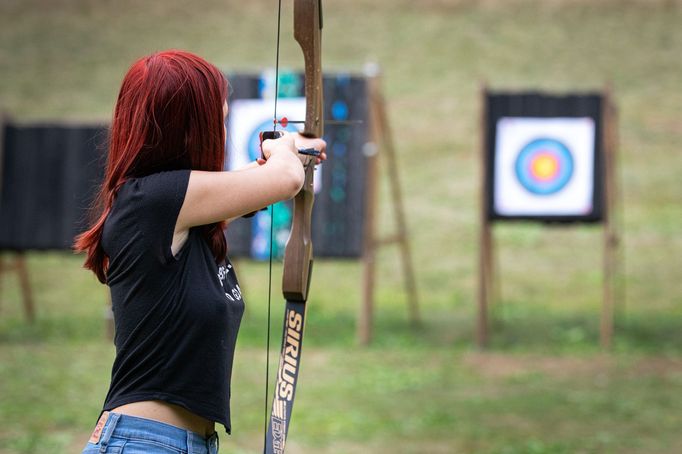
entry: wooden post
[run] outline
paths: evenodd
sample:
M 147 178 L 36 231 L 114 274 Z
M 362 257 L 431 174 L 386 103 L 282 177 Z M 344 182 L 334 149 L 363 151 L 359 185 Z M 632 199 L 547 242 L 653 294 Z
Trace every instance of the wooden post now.
M 0 280 L 3 274 L 8 271 L 16 271 L 20 286 L 26 319 L 29 323 L 33 323 L 35 320 L 35 307 L 28 272 L 26 265 L 25 256 L 23 252 L 15 252 L 13 262 L 9 265 L 5 264 L 4 259 L 0 259 Z
M 5 117 L 4 112 L 0 108 L 0 207 L 2 200 L 3 175 L 4 155 L 5 129 Z M 0 256 L 0 309 L 1 311 L 2 297 L 2 281 L 4 270 L 4 260 L 1 254 Z
M 360 344 L 367 345 L 372 338 L 373 301 L 376 267 L 376 253 L 379 247 L 397 242 L 401 255 L 403 276 L 408 302 L 409 320 L 413 326 L 419 326 L 420 320 L 416 283 L 412 263 L 412 259 L 399 179 L 394 145 L 384 99 L 381 90 L 381 76 L 377 66 L 372 65 L 367 70 L 370 128 L 370 142 L 365 151 L 367 158 L 366 203 L 364 237 L 363 268 L 363 296 L 358 325 L 358 337 Z M 395 235 L 381 239 L 377 237 L 376 215 L 378 192 L 378 154 L 380 150 L 386 158 L 391 198 L 397 231 Z
M 611 136 L 612 158 L 612 189 L 613 187 L 612 208 L 613 211 L 612 220 L 616 237 L 616 244 L 614 274 L 614 297 L 615 325 L 624 318 L 627 303 L 626 299 L 627 295 L 626 289 L 624 249 L 622 245 L 623 219 L 623 199 L 621 181 L 619 158 L 619 118 L 618 109 L 614 100 L 611 97 L 612 132 Z
M 1 108 L 0 110 L 0 207 L 2 200 L 3 176 L 4 154 L 5 130 L 5 115 Z M 2 296 L 2 280 L 5 268 L 4 267 L 4 260 L 1 254 L 0 257 L 0 308 L 1 310 Z
M 17 271 L 21 289 L 22 291 L 24 306 L 26 317 L 28 322 L 33 323 L 35 320 L 35 310 L 33 302 L 32 290 L 29 279 L 28 271 L 26 265 L 25 256 L 23 252 L 18 252 L 15 259 L 15 268 Z
M 4 270 L 4 259 L 2 255 L 0 253 L 0 313 L 2 310 L 2 285 Z M 1 176 L 0 179 L 1 181 Z
M 31 323 L 35 321 L 35 312 L 32 291 L 26 266 L 24 253 L 20 251 L 15 254 L 13 264 L 9 266 L 4 265 L 4 263 L 0 264 L 0 277 L 6 270 L 13 270 L 17 272 L 23 299 L 24 311 L 28 322 Z M 4 152 L 5 134 L 7 117 L 0 109 L 0 192 L 2 189 L 2 182 L 4 158 Z
M 7 120 L 7 116 L 0 107 L 0 196 L 2 191 L 3 175 L 4 157 L 5 135 L 6 126 Z M 1 204 L 1 197 L 0 202 Z
M 375 215 L 377 206 L 377 157 L 381 133 L 378 118 L 376 92 L 378 82 L 374 76 L 367 77 L 368 86 L 370 133 L 370 141 L 365 147 L 364 152 L 366 156 L 366 171 L 365 220 L 363 236 L 363 255 L 362 259 L 363 279 L 362 299 L 357 328 L 357 335 L 360 345 L 367 345 L 372 341 L 373 311 L 373 302 L 375 279 L 375 266 L 377 242 L 375 237 L 376 227 Z
M 401 187 L 399 181 L 398 169 L 390 124 L 386 110 L 386 104 L 379 86 L 378 75 L 375 79 L 376 86 L 375 91 L 377 102 L 376 106 L 380 130 L 382 134 L 381 141 L 388 169 L 389 183 L 393 209 L 397 231 L 397 240 L 402 258 L 403 277 L 408 301 L 409 318 L 414 327 L 420 325 L 416 284 L 412 262 L 412 258 L 409 241 Z
M 492 240 L 492 228 L 487 216 L 488 188 L 486 175 L 487 163 L 487 86 L 482 82 L 480 89 L 480 100 L 481 116 L 479 120 L 480 136 L 480 197 L 479 223 L 480 227 L 479 238 L 479 272 L 478 295 L 478 305 L 476 331 L 476 343 L 478 348 L 486 348 L 488 341 L 488 329 L 489 323 L 488 314 L 493 285 Z
M 602 120 L 603 128 L 602 147 L 604 167 L 604 232 L 603 239 L 604 243 L 603 254 L 603 302 L 600 329 L 600 342 L 602 349 L 611 350 L 614 327 L 614 273 L 616 266 L 616 256 L 618 245 L 618 233 L 616 228 L 615 215 L 615 137 L 616 133 L 615 114 L 615 107 L 612 103 L 612 98 L 610 86 L 605 89 L 602 106 Z

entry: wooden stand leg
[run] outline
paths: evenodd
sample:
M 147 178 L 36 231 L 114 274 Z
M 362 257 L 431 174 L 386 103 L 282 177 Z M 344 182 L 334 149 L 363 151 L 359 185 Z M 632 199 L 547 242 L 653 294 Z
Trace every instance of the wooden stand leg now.
M 35 319 L 35 313 L 32 292 L 29 279 L 28 272 L 25 261 L 25 257 L 23 253 L 18 253 L 15 259 L 15 266 L 18 273 L 23 299 L 24 307 L 27 320 L 29 323 L 33 323 Z
M 1 300 L 2 279 L 5 272 L 12 270 L 16 271 L 20 286 L 20 290 L 22 295 L 22 300 L 26 319 L 29 323 L 33 323 L 35 320 L 35 310 L 33 297 L 28 272 L 26 265 L 25 256 L 23 252 L 19 252 L 15 256 L 11 265 L 5 263 L 4 258 L 0 257 L 0 302 Z
M 405 284 L 405 290 L 408 297 L 408 301 L 409 319 L 413 327 L 419 327 L 421 324 L 421 319 L 419 311 L 416 282 L 412 265 L 412 257 L 408 241 L 406 236 L 403 236 L 403 240 L 400 245 L 401 253 L 402 257 L 403 273 Z
M 367 346 L 372 340 L 374 294 L 377 240 L 376 239 L 376 216 L 375 218 L 377 199 L 377 167 L 379 134 L 377 121 L 376 92 L 375 80 L 369 79 L 368 87 L 371 128 L 370 133 L 370 144 L 366 145 L 365 151 L 366 157 L 366 170 L 367 174 L 365 199 L 366 203 L 363 238 L 363 252 L 362 265 L 363 273 L 362 298 L 357 327 L 357 338 L 360 345 Z
M 481 84 L 480 93 L 481 112 L 480 125 L 480 182 L 479 221 L 480 228 L 479 237 L 479 271 L 478 294 L 478 304 L 476 330 L 476 343 L 478 348 L 484 348 L 488 345 L 489 307 L 493 284 L 492 241 L 491 227 L 487 215 L 487 180 L 486 176 L 487 158 L 487 141 L 486 134 L 487 102 L 486 95 L 487 91 L 485 84 Z
M 5 271 L 4 264 L 4 259 L 2 255 L 0 253 L 0 312 L 2 309 L 2 292 L 3 276 Z
M 605 229 L 604 240 L 604 265 L 603 288 L 603 303 L 600 333 L 600 343 L 602 348 L 606 350 L 611 350 L 614 327 L 614 310 L 613 291 L 615 255 L 616 240 L 612 233 Z
M 410 322 L 415 327 L 420 324 L 416 282 L 412 262 L 407 225 L 403 205 L 402 193 L 399 181 L 398 170 L 390 126 L 385 108 L 385 101 L 378 89 L 376 95 L 378 119 L 380 128 L 381 139 L 388 168 L 389 181 L 394 215 L 397 228 L 397 240 L 399 244 L 402 259 L 403 277 L 405 285 L 405 289 L 408 299 L 408 309 Z
M 6 116 L 0 108 L 0 191 L 2 190 L 4 155 L 5 134 L 5 130 Z M 2 278 L 5 271 L 7 269 L 4 264 L 4 259 L 2 255 L 0 255 L 0 308 L 1 310 L 2 296 Z
M 372 340 L 373 312 L 373 302 L 375 275 L 375 252 L 373 248 L 367 248 L 363 257 L 363 290 L 362 301 L 357 328 L 357 336 L 359 344 L 365 346 L 369 345 Z
M 621 168 L 619 164 L 619 138 L 618 127 L 619 129 L 618 111 L 614 101 L 611 105 L 612 113 L 612 125 L 611 142 L 612 150 L 611 157 L 613 170 L 612 171 L 612 186 L 613 192 L 612 203 L 614 234 L 615 247 L 614 256 L 614 300 L 615 322 L 616 326 L 620 321 L 625 319 L 627 303 L 627 294 L 625 274 L 625 266 L 624 247 L 622 247 L 623 215 L 622 190 L 620 182 L 622 179 L 620 176 Z
M 372 339 L 373 316 L 376 258 L 376 252 L 377 244 L 375 236 L 376 229 L 375 218 L 377 191 L 377 150 L 375 145 L 373 149 L 368 150 L 367 165 L 365 225 L 364 232 L 364 249 L 362 261 L 363 277 L 362 302 L 360 310 L 357 328 L 357 336 L 359 344 L 364 346 L 369 345 Z
M 479 278 L 478 301 L 477 326 L 476 333 L 476 343 L 479 348 L 484 348 L 488 345 L 489 309 L 489 305 L 491 297 L 492 268 L 491 255 L 491 230 L 489 222 L 485 221 L 481 227 L 479 252 L 480 250 L 479 261 Z
M 602 115 L 604 127 L 603 138 L 604 182 L 604 198 L 605 204 L 604 227 L 604 240 L 603 303 L 600 327 L 600 342 L 602 349 L 611 350 L 614 327 L 614 316 L 615 312 L 614 303 L 614 274 L 616 267 L 616 257 L 618 245 L 618 237 L 616 229 L 615 218 L 615 183 L 614 179 L 615 117 L 614 107 L 611 100 L 611 90 L 607 87 L 603 102 Z
M 408 316 L 412 326 L 418 326 L 420 322 L 416 282 L 409 243 L 409 238 L 403 206 L 395 153 L 384 99 L 380 87 L 380 72 L 376 66 L 367 69 L 371 146 L 365 150 L 367 158 L 366 202 L 363 265 L 363 299 L 360 311 L 357 334 L 360 344 L 366 345 L 372 340 L 373 300 L 376 270 L 376 254 L 379 247 L 396 242 L 399 243 L 403 276 L 408 303 Z M 379 148 L 386 157 L 393 210 L 397 229 L 396 236 L 379 240 L 376 231 L 377 181 L 377 163 Z

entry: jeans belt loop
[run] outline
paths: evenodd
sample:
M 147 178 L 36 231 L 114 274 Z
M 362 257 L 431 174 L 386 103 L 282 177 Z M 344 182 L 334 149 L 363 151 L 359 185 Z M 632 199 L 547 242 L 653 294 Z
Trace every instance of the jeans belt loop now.
M 105 427 L 104 432 L 100 440 L 100 452 L 102 453 L 106 452 L 106 449 L 109 441 L 121 416 L 120 414 L 116 413 L 109 413 L 107 422 Z

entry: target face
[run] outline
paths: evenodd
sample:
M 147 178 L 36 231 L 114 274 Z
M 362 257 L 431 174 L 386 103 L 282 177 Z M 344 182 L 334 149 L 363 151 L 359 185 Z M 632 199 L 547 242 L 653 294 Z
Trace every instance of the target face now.
M 546 138 L 533 140 L 522 148 L 517 157 L 515 167 L 516 176 L 522 186 L 530 192 L 539 195 L 547 195 L 555 193 L 563 189 L 573 176 L 573 159 L 570 151 L 566 145 L 556 139 Z
M 593 210 L 595 128 L 593 119 L 589 117 L 576 117 L 566 118 L 502 117 L 497 121 L 495 151 L 493 201 L 495 211 L 500 215 L 513 217 L 572 216 L 584 216 Z
M 273 129 L 273 101 L 269 99 L 236 99 L 230 105 L 227 139 L 228 152 L 227 167 L 230 171 L 242 168 L 260 157 L 260 143 L 259 132 Z M 271 250 L 270 237 L 274 239 L 272 246 L 272 253 L 274 257 L 282 257 L 289 234 L 292 216 L 290 204 L 283 202 L 278 202 L 275 207 L 273 220 L 270 211 L 258 211 L 252 220 L 251 254 L 252 258 L 264 260 L 269 258 Z M 293 119 L 305 118 L 305 98 L 287 98 L 278 100 L 278 117 L 285 117 Z M 321 189 L 321 166 L 317 166 L 314 176 L 314 189 L 316 193 Z M 291 123 L 285 128 L 278 128 L 278 130 L 299 131 L 298 127 Z M 269 230 L 272 224 L 273 230 L 272 237 Z
M 238 169 L 254 161 L 260 154 L 260 147 L 259 132 L 273 129 L 273 101 L 268 99 L 236 99 L 230 105 L 227 138 L 228 151 L 227 162 L 229 170 Z M 278 101 L 278 117 L 284 116 L 295 119 L 305 118 L 305 98 L 286 98 Z M 286 129 L 292 131 L 299 130 L 290 124 Z

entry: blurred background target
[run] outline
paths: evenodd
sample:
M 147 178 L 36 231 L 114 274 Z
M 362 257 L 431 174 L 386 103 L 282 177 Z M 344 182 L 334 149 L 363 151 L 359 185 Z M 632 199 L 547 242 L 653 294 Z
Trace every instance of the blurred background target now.
M 592 93 L 561 95 L 534 92 L 528 93 L 491 92 L 486 95 L 485 156 L 485 179 L 488 219 L 531 220 L 555 222 L 598 222 L 602 217 L 603 172 L 601 159 L 602 147 L 602 99 L 600 94 Z

